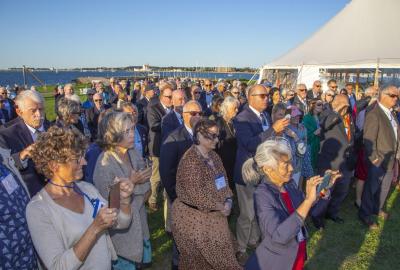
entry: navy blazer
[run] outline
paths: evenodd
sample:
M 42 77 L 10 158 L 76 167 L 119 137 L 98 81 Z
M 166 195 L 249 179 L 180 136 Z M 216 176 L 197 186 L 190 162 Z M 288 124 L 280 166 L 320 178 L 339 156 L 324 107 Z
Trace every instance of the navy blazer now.
M 236 184 L 245 185 L 242 178 L 242 166 L 246 160 L 253 157 L 259 144 L 266 140 L 274 134 L 272 127 L 272 122 L 268 114 L 265 111 L 264 114 L 266 117 L 270 128 L 264 132 L 262 127 L 262 123 L 258 116 L 249 108 L 249 105 L 245 105 L 243 111 L 238 114 L 233 120 L 233 124 L 236 132 L 237 146 L 237 152 L 235 164 L 234 175 L 234 180 Z
M 147 128 L 148 128 L 147 117 L 147 108 L 149 101 L 144 97 L 137 101 L 136 105 L 138 109 L 138 123 L 145 126 Z
M 189 133 L 184 125 L 183 125 L 171 132 L 161 147 L 160 162 L 159 170 L 161 181 L 172 203 L 177 197 L 175 188 L 176 184 L 176 175 L 178 166 L 181 159 L 184 154 L 193 144 L 192 137 Z
M 38 191 L 40 191 L 45 184 L 45 177 L 37 172 L 34 164 L 32 160 L 28 159 L 28 164 L 26 168 L 24 168 L 21 161 L 19 157 L 20 152 L 30 145 L 33 144 L 33 140 L 30 131 L 21 118 L 19 118 L 20 120 L 16 121 L 13 125 L 7 128 L 0 130 L 0 148 L 11 149 L 11 154 L 15 162 L 16 166 L 19 170 L 23 179 L 26 184 L 32 198 Z M 46 131 L 48 128 L 48 122 L 46 120 L 43 124 Z
M 208 105 L 206 101 L 206 91 L 203 90 L 200 95 L 200 97 L 198 101 L 202 107 L 202 111 L 205 112 L 207 111 L 208 107 Z M 214 96 L 219 93 L 216 89 L 212 89 L 214 90 L 211 90 L 211 94 Z
M 171 132 L 182 125 L 179 121 L 174 111 L 171 111 L 171 112 L 167 114 L 162 118 L 161 129 L 161 134 L 162 142 L 166 141 L 165 140 Z
M 138 124 L 137 123 L 136 127 L 140 135 L 141 145 L 142 143 L 142 149 L 143 149 L 142 153 L 141 153 L 143 157 L 147 157 L 149 153 L 148 148 L 148 130 L 145 126 Z
M 296 259 L 299 243 L 297 240 L 297 234 L 302 230 L 305 237 L 307 237 L 307 231 L 304 225 L 304 221 L 295 211 L 290 215 L 287 209 L 285 203 L 282 199 L 278 187 L 265 178 L 262 181 L 258 186 L 254 194 L 254 199 L 256 216 L 258 221 L 262 237 L 262 241 L 255 251 L 246 263 L 245 269 L 254 270 L 260 269 L 265 270 L 284 270 L 291 269 Z M 294 181 L 292 180 L 287 183 L 284 186 L 290 197 L 294 209 L 297 209 L 304 199 L 304 195 L 297 187 Z

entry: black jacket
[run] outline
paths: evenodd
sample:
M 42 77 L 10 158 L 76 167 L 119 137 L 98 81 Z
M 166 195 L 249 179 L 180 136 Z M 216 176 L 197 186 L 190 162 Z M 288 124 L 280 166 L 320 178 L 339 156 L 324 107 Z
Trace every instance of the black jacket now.
M 163 144 L 161 149 L 160 160 L 159 165 L 160 163 L 159 169 L 161 181 L 172 203 L 177 197 L 175 188 L 176 182 L 176 175 L 179 163 L 182 157 L 187 150 L 192 146 L 193 142 L 191 136 L 183 124 L 182 126 L 175 130 L 171 133 L 169 135 Z
M 341 117 L 334 111 L 332 111 L 320 122 L 321 130 L 320 150 L 318 158 L 318 166 L 320 173 L 328 169 L 337 170 L 353 170 L 355 165 L 355 159 L 356 155 L 354 152 L 355 126 L 352 120 L 350 126 L 351 138 L 349 142 L 343 121 Z
M 158 102 L 154 104 L 147 107 L 147 119 L 149 127 L 149 150 L 150 156 L 159 157 L 160 153 L 161 139 L 161 126 L 162 118 L 166 113 L 161 103 L 162 102 Z

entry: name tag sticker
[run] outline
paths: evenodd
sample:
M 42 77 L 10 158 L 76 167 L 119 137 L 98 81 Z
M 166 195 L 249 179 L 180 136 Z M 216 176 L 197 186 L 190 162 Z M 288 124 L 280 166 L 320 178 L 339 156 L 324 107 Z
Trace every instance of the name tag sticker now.
M 18 185 L 12 174 L 8 174 L 1 182 L 4 187 L 9 195 L 11 195 L 18 187 Z
M 92 217 L 95 218 L 100 210 L 101 208 L 105 206 L 105 204 L 97 198 L 98 199 L 96 199 L 92 202 L 94 210 L 93 213 Z
M 297 235 L 296 238 L 297 238 L 297 242 L 299 243 L 305 240 L 305 237 L 302 230 L 300 228 L 300 230 Z
M 218 191 L 219 190 L 225 187 L 226 187 L 225 177 L 223 175 L 221 176 L 217 176 L 215 180 L 215 184 Z

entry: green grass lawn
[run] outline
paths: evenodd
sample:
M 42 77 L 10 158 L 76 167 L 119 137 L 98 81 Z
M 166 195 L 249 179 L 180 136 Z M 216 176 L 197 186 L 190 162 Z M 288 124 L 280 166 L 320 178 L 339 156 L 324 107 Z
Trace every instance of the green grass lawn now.
M 375 231 L 368 231 L 366 227 L 359 222 L 357 218 L 357 211 L 353 205 L 354 197 L 354 189 L 351 189 L 350 193 L 343 205 L 341 211 L 341 216 L 345 219 L 345 223 L 341 225 L 328 221 L 324 232 L 316 231 L 310 222 L 308 222 L 310 235 L 308 242 L 308 260 L 305 269 L 314 270 L 322 269 L 327 270 L 341 269 L 346 270 L 391 270 L 400 268 L 400 253 L 399 249 L 400 239 L 400 207 L 398 203 L 399 191 L 393 190 L 389 195 L 387 209 L 390 214 L 390 218 L 384 223 L 381 219 L 379 229 Z M 151 240 L 153 252 L 153 264 L 151 269 L 170 269 L 172 240 L 164 231 L 163 213 L 161 209 L 156 212 L 149 214 L 148 218 L 151 235 Z M 54 109 L 54 99 L 52 96 L 52 87 L 47 87 L 47 92 L 43 88 L 39 88 L 45 97 L 46 105 L 46 115 L 49 120 L 55 120 Z M 230 226 L 233 230 L 236 219 L 237 212 L 230 219 Z M 76 93 L 79 93 L 79 89 L 87 86 L 79 84 L 76 88 Z M 82 95 L 81 100 L 86 99 Z

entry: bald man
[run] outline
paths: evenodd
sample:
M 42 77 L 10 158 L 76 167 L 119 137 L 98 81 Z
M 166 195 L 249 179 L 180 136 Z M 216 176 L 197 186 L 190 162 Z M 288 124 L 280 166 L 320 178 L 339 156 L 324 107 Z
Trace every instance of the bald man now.
M 236 135 L 238 146 L 235 164 L 234 175 L 234 179 L 240 211 L 240 215 L 237 221 L 236 227 L 236 231 L 238 243 L 238 251 L 237 256 L 238 260 L 242 265 L 247 259 L 246 251 L 248 247 L 252 248 L 257 245 L 260 235 L 259 229 L 254 210 L 253 195 L 255 188 L 254 186 L 245 184 L 242 177 L 242 167 L 244 163 L 248 158 L 252 158 L 255 154 L 258 145 L 273 135 L 282 133 L 289 124 L 289 120 L 285 119 L 277 120 L 273 125 L 270 116 L 266 111 L 268 105 L 269 95 L 268 91 L 264 85 L 254 85 L 249 88 L 247 93 L 248 103 L 233 121 L 234 127 L 236 131 Z
M 193 125 L 201 116 L 202 112 L 201 105 L 196 101 L 193 100 L 186 103 L 183 107 L 182 113 L 183 117 L 183 124 L 168 135 L 161 148 L 160 159 L 160 167 L 159 169 L 161 180 L 167 194 L 167 202 L 169 209 L 174 200 L 177 198 L 175 187 L 176 183 L 176 175 L 179 162 L 184 154 L 193 144 L 193 134 L 192 129 Z M 173 244 L 172 269 L 177 269 L 179 257 L 175 242 Z M 169 212 L 163 214 L 170 216 Z M 166 231 L 168 229 L 166 225 Z
M 351 179 L 354 173 L 355 162 L 356 155 L 354 149 L 354 144 L 355 126 L 352 118 L 349 112 L 349 108 L 350 104 L 347 95 L 340 94 L 335 96 L 332 102 L 332 111 L 321 121 L 321 148 L 319 153 L 317 166 L 320 174 L 324 173 L 327 169 L 335 170 L 339 170 L 342 176 L 335 184 L 330 200 L 326 203 L 322 202 L 314 208 L 311 214 L 314 225 L 319 229 L 324 228 L 324 218 L 325 216 L 335 222 L 340 224 L 345 221 L 339 215 L 340 206 L 347 195 L 349 190 Z
M 161 126 L 161 130 L 162 142 L 164 141 L 171 132 L 183 124 L 182 113 L 183 107 L 185 103 L 185 95 L 183 91 L 181 90 L 174 90 L 172 93 L 172 102 L 173 110 L 172 110 L 162 118 Z

